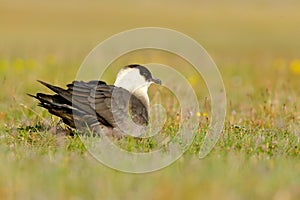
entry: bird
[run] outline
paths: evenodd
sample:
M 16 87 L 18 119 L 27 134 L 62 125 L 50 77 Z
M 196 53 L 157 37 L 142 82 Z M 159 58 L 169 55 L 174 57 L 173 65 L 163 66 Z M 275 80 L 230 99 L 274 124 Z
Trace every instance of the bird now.
M 100 80 L 82 81 L 75 80 L 71 83 L 66 85 L 66 89 L 38 80 L 37 81 L 51 90 L 56 94 L 35 93 L 36 95 L 28 94 L 39 101 L 38 105 L 48 110 L 51 114 L 59 117 L 64 124 L 71 128 L 87 133 L 92 133 L 95 135 L 107 135 L 115 137 L 120 137 L 124 135 L 124 129 L 131 127 L 125 127 L 131 122 L 138 127 L 146 127 L 149 123 L 149 117 L 150 103 L 148 93 L 148 89 L 151 84 L 155 84 L 162 85 L 161 80 L 153 77 L 151 73 L 146 67 L 139 64 L 130 64 L 120 69 L 116 77 L 114 84 L 110 85 L 105 82 Z

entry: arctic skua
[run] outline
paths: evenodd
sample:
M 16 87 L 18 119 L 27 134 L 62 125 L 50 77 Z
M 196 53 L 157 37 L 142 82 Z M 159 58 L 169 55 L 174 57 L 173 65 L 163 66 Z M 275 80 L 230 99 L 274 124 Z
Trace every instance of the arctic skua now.
M 105 81 L 93 80 L 88 82 L 80 81 L 74 81 L 70 84 L 68 84 L 66 89 L 51 85 L 42 81 L 39 82 L 54 92 L 54 95 L 39 93 L 31 96 L 39 100 L 39 106 L 47 109 L 52 114 L 61 118 L 62 121 L 70 127 L 81 131 L 87 129 L 97 134 L 114 135 L 120 136 L 120 132 L 125 129 L 119 126 L 125 126 L 129 117 L 137 126 L 147 126 L 149 122 L 149 114 L 150 104 L 148 94 L 148 88 L 152 83 L 161 84 L 160 80 L 153 77 L 150 71 L 144 66 L 136 64 L 132 64 L 122 68 L 118 73 L 114 85 L 108 85 Z

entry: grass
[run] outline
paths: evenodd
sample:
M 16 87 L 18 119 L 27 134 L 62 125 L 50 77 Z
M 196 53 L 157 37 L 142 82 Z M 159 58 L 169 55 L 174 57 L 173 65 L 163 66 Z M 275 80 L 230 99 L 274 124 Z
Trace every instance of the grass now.
M 272 4 L 255 1 L 246 4 L 230 1 L 233 5 L 211 3 L 201 4 L 196 3 L 184 4 L 176 1 L 166 10 L 167 3 L 154 2 L 148 5 L 127 3 L 117 6 L 107 2 L 103 5 L 95 3 L 77 5 L 66 2 L 59 5 L 49 3 L 43 4 L 32 1 L 25 4 L 17 1 L 3 1 L 0 8 L 1 41 L 0 52 L 0 81 L 2 86 L 0 96 L 0 199 L 207 199 L 299 199 L 300 173 L 300 114 L 299 33 L 298 1 L 289 1 L 285 4 L 277 2 Z M 117 32 L 139 26 L 161 26 L 176 29 L 188 34 L 204 45 L 220 69 L 226 89 L 228 105 L 224 130 L 220 139 L 213 150 L 205 159 L 199 160 L 197 156 L 210 118 L 208 95 L 201 78 L 191 77 L 194 89 L 199 90 L 200 112 L 198 116 L 200 120 L 200 126 L 193 143 L 184 155 L 172 165 L 157 172 L 140 175 L 122 173 L 106 167 L 95 160 L 88 152 L 78 136 L 54 135 L 53 128 L 59 121 L 38 106 L 36 102 L 25 93 L 50 92 L 34 81 L 38 79 L 62 86 L 73 80 L 82 61 L 89 51 L 99 42 Z M 151 58 L 169 62 L 183 71 L 184 62 L 160 52 L 156 57 L 150 56 L 153 52 L 137 52 L 119 59 L 111 65 L 119 67 L 127 62 L 148 62 Z M 137 141 L 128 139 L 128 141 L 120 141 L 122 147 L 134 151 L 148 151 L 156 145 L 152 140 Z M 176 120 L 170 120 L 163 134 L 172 134 L 176 129 Z M 112 83 L 116 69 L 106 75 L 106 80 Z M 154 95 L 157 88 L 151 88 L 150 92 Z M 194 73 L 187 70 L 187 77 Z

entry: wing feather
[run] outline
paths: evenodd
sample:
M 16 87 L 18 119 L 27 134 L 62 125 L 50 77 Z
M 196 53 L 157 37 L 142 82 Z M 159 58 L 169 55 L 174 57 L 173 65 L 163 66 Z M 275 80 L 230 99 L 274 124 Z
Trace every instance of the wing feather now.
M 134 122 L 140 125 L 148 125 L 148 111 L 146 106 L 135 96 L 128 91 L 122 88 L 109 85 L 102 81 L 95 81 L 88 81 L 90 82 L 78 81 L 74 81 L 70 84 L 67 85 L 67 90 L 41 81 L 38 81 L 56 93 L 55 95 L 50 95 L 39 93 L 34 97 L 40 101 L 40 105 L 48 110 L 52 114 L 61 117 L 63 121 L 71 127 L 76 128 L 75 125 L 82 124 L 94 125 L 98 123 L 107 126 L 114 128 L 117 127 L 117 122 L 123 121 L 129 117 L 131 117 Z

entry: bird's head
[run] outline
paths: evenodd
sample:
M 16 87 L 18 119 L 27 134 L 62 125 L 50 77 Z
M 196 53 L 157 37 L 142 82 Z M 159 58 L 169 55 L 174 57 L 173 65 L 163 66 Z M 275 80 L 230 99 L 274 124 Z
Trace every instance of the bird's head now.
M 120 70 L 117 76 L 116 80 L 114 84 L 117 87 L 121 87 L 127 90 L 138 98 L 146 105 L 148 110 L 149 110 L 149 104 L 150 106 L 148 94 L 147 92 L 149 87 L 152 83 L 155 83 L 161 85 L 161 80 L 153 77 L 152 76 L 151 72 L 145 67 L 137 64 L 133 64 L 124 67 Z
M 161 84 L 161 80 L 158 79 L 153 77 L 152 76 L 151 72 L 145 67 L 137 64 L 132 64 L 122 68 L 117 75 L 114 85 L 118 87 L 122 87 L 122 88 L 126 89 L 132 93 L 134 93 L 138 90 L 142 90 L 147 93 L 148 88 L 152 83 Z

